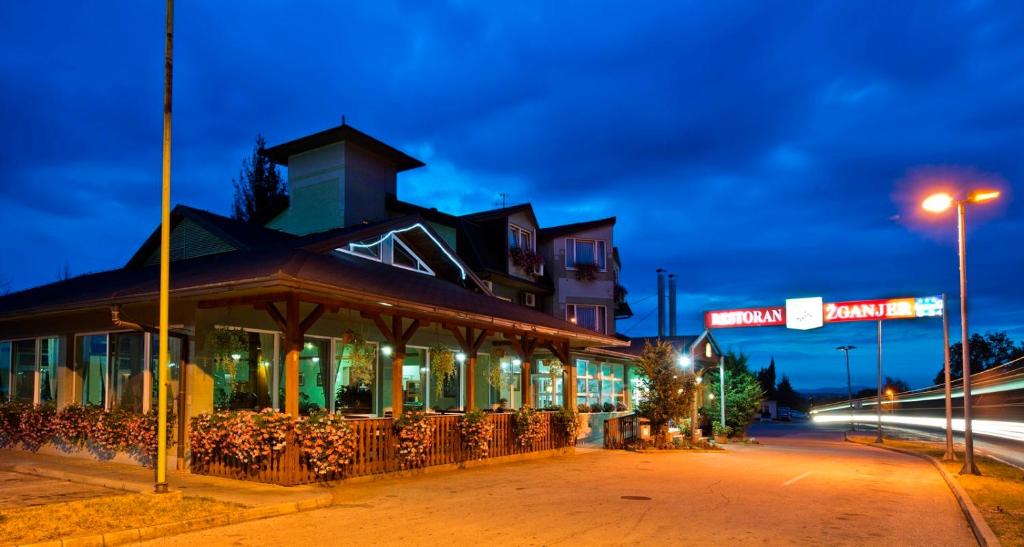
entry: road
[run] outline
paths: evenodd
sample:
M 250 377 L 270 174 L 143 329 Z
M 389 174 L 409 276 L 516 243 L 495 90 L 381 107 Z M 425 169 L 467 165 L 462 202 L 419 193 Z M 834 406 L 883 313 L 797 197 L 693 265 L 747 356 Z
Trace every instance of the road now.
M 728 451 L 636 453 L 596 449 L 569 456 L 341 485 L 332 489 L 336 504 L 330 508 L 164 538 L 151 545 L 295 545 L 299 544 L 378 545 L 389 544 L 422 545 L 481 543 L 512 545 L 738 544 L 805 545 L 974 545 L 974 540 L 953 497 L 933 466 L 917 458 L 841 441 L 841 435 L 801 425 L 774 424 L 754 427 L 762 445 L 729 445 Z

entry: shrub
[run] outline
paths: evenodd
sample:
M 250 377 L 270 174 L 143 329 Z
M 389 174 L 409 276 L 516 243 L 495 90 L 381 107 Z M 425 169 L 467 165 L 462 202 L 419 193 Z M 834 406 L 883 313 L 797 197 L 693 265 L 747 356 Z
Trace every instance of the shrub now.
M 427 453 L 433 442 L 433 427 L 425 413 L 418 411 L 409 411 L 402 414 L 394 423 L 398 440 L 398 450 L 397 455 L 400 465 L 404 468 L 422 467 L 426 463 Z
M 616 406 L 613 404 L 609 402 L 605 402 L 602 406 L 602 411 L 605 412 L 613 412 L 616 410 Z
M 311 415 L 299 421 L 296 427 L 296 438 L 303 456 L 316 475 L 323 476 L 334 473 L 339 474 L 352 462 L 356 449 L 356 435 L 351 427 L 342 416 L 320 412 Z
M 85 447 L 92 435 L 93 424 L 99 419 L 99 415 L 104 411 L 101 407 L 93 405 L 84 406 L 75 404 L 65 407 L 57 413 L 55 421 L 55 439 L 66 449 L 79 449 Z
M 50 404 L 35 406 L 29 405 L 23 410 L 19 421 L 21 444 L 27 450 L 35 451 L 52 440 L 55 430 L 55 421 L 56 410 L 54 406 Z
M 714 421 L 712 426 L 713 436 L 724 436 L 726 437 L 731 434 L 732 430 L 730 426 L 722 424 L 720 421 Z
M 584 403 L 581 403 L 577 404 L 577 411 L 580 413 L 589 413 L 590 411 L 590 406 Z
M 532 408 L 528 406 L 525 406 L 515 412 L 513 420 L 515 439 L 520 448 L 528 448 L 543 435 L 543 417 Z
M 21 428 L 20 424 L 22 415 L 28 407 L 25 403 L 17 402 L 0 402 L 0 447 L 12 447 L 21 442 L 22 438 Z
M 599 413 L 603 411 L 603 406 L 599 403 L 590 403 L 590 412 Z
M 566 436 L 566 444 L 571 446 L 576 444 L 577 436 L 579 429 L 579 415 L 574 409 L 564 409 L 560 408 L 555 413 L 553 417 L 555 422 Z
M 246 411 L 217 411 L 212 414 L 203 414 L 193 418 L 190 436 L 192 454 L 194 459 L 207 463 L 218 453 L 239 465 L 254 470 L 262 465 L 274 454 L 284 450 L 288 434 L 294 429 L 294 420 L 286 414 L 268 408 L 260 412 Z
M 459 422 L 459 428 L 463 444 L 466 448 L 471 459 L 485 459 L 489 452 L 489 444 L 493 434 L 494 425 L 487 415 L 477 410 L 465 414 Z

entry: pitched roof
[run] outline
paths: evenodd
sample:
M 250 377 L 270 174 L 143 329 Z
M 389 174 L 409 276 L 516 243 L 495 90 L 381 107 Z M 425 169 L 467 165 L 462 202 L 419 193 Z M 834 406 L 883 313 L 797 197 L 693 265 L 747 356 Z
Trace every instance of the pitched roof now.
M 482 222 L 506 217 L 520 212 L 524 212 L 528 214 L 535 226 L 539 226 L 531 203 L 526 203 L 495 209 L 488 210 L 462 215 L 461 218 L 477 222 Z
M 385 143 L 343 123 L 342 125 L 312 134 L 265 149 L 263 154 L 273 162 L 280 165 L 287 165 L 289 157 L 304 152 L 340 142 L 351 142 L 362 148 L 392 161 L 399 172 L 424 166 L 424 163 Z
M 608 225 L 614 225 L 616 221 L 616 216 L 606 218 L 557 226 L 540 229 L 538 237 L 542 240 L 548 240 L 565 235 L 573 234 Z

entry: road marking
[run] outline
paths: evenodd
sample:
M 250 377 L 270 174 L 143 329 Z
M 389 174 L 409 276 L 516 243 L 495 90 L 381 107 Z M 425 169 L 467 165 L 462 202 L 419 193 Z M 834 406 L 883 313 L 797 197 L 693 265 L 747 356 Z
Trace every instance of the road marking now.
M 788 486 L 812 474 L 812 471 L 809 471 L 802 474 L 783 483 L 783 486 Z

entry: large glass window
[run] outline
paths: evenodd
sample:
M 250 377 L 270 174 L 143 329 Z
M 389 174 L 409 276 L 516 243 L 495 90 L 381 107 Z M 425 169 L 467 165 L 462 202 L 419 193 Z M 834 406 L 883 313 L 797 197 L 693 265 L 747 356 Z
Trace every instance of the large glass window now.
M 426 360 L 426 349 L 409 347 L 403 362 L 401 383 L 403 392 L 403 410 L 417 410 L 422 411 L 426 409 L 427 393 L 426 381 L 427 377 Z M 382 360 L 381 389 L 382 409 L 390 410 L 393 403 L 391 399 L 392 363 L 392 358 L 388 357 Z
M 12 400 L 32 403 L 34 402 L 35 384 L 36 357 L 35 353 L 36 339 L 15 341 L 12 345 L 12 367 L 13 371 L 12 392 Z
M 105 395 L 107 391 L 108 338 L 106 334 L 79 336 L 76 345 L 77 349 L 76 368 L 81 371 L 80 376 L 82 384 L 82 394 L 81 403 L 104 406 L 105 402 Z
M 330 347 L 330 340 L 317 338 L 306 338 L 299 359 L 299 398 L 300 408 L 306 412 L 327 408 L 328 396 L 331 386 L 328 379 L 331 364 Z
M 57 400 L 58 380 L 58 368 L 62 355 L 60 338 L 53 337 L 40 339 L 39 400 L 40 403 L 52 402 Z
M 0 342 L 0 401 L 8 401 L 10 394 L 11 356 L 11 342 Z
M 111 373 L 110 384 L 111 406 L 139 413 L 143 412 L 143 398 L 145 378 L 145 335 L 141 333 L 117 333 L 110 335 L 110 351 Z
M 183 364 L 183 351 L 184 339 L 177 336 L 170 336 L 168 340 L 168 369 L 170 378 L 167 395 L 169 405 L 173 405 L 179 393 L 179 380 Z M 159 335 L 150 333 L 151 341 L 150 369 L 153 379 L 151 389 L 151 407 L 153 411 L 159 410 L 157 404 L 159 396 Z
M 336 364 L 335 373 L 333 406 L 330 410 L 347 413 L 368 414 L 374 413 L 373 397 L 377 366 L 377 344 L 367 343 L 372 350 L 372 355 L 354 356 L 355 347 L 351 344 L 345 344 L 339 340 L 335 343 L 335 358 Z
M 562 405 L 562 392 L 563 380 L 562 375 L 545 364 L 543 360 L 536 360 L 535 371 L 531 373 L 534 396 L 534 404 L 536 408 L 548 408 Z

